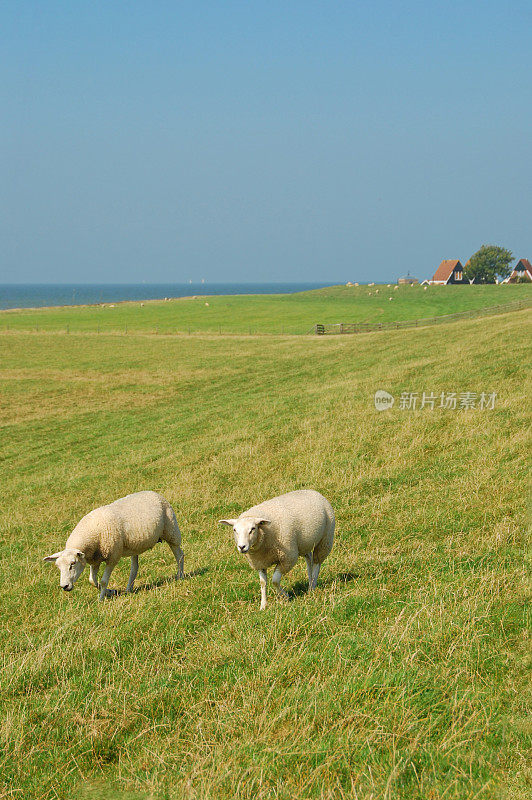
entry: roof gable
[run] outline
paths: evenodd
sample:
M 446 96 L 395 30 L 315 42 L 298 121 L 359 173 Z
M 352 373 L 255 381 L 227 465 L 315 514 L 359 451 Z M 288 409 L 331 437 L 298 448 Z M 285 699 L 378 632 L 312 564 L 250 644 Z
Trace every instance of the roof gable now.
M 464 270 L 459 260 L 451 259 L 446 259 L 441 262 L 434 275 L 432 281 L 447 281 L 452 273 L 457 266 L 462 270 Z
M 528 272 L 532 274 L 532 266 L 529 260 L 525 258 L 519 260 L 514 268 L 514 272 L 527 270 Z

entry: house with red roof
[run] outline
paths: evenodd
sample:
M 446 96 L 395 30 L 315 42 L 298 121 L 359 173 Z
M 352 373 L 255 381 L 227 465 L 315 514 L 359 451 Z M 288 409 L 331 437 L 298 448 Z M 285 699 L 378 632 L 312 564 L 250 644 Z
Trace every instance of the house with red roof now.
M 423 283 L 434 285 L 463 284 L 469 284 L 469 281 L 464 277 L 463 270 L 464 269 L 460 261 L 455 259 L 445 259 L 440 264 L 433 276 L 432 279 L 424 281 Z
M 532 266 L 529 260 L 525 258 L 521 258 L 514 268 L 510 276 L 503 282 L 508 283 L 515 283 L 519 281 L 532 281 Z

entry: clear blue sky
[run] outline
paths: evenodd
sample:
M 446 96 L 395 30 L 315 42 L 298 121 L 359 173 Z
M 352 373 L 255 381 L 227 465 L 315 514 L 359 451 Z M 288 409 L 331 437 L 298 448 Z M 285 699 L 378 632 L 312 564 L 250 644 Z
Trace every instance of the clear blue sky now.
M 408 270 L 422 278 L 430 274 L 442 258 L 466 258 L 483 243 L 501 244 L 532 259 L 531 147 L 532 135 L 532 4 L 528 2 L 431 2 L 277 0 L 162 2 L 4 0 L 0 6 L 1 68 L 0 282 L 179 282 L 202 278 L 212 281 L 389 280 Z

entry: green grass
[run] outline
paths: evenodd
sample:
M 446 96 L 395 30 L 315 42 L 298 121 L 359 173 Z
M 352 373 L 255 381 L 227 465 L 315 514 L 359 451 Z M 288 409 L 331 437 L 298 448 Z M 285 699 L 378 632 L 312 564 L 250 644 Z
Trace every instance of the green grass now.
M 342 322 L 383 322 L 427 317 L 486 307 L 532 297 L 532 285 L 451 286 L 401 286 L 396 289 L 384 285 L 351 287 L 341 286 L 287 295 L 205 296 L 164 301 L 139 302 L 100 306 L 68 307 L 48 309 L 0 312 L 0 329 L 34 330 L 109 331 L 130 331 L 244 333 L 306 333 L 316 323 L 328 324 Z
M 529 311 L 420 330 L 339 337 L 170 336 L 7 333 L 0 335 L 1 483 L 1 723 L 0 797 L 33 800 L 84 798 L 186 798 L 416 800 L 524 800 L 530 796 L 528 588 L 525 561 L 529 400 L 523 378 L 529 340 Z M 137 593 L 98 603 L 85 574 L 71 594 L 60 592 L 57 571 L 41 557 L 60 548 L 77 520 L 93 507 L 144 487 L 161 491 L 174 505 L 182 530 L 187 579 L 173 583 L 174 557 L 162 544 L 141 558 Z M 230 530 L 215 523 L 267 497 L 300 487 L 315 487 L 331 499 L 337 515 L 336 544 L 321 573 L 317 592 L 306 596 L 302 560 L 284 582 L 294 598 L 287 604 L 274 601 L 261 613 L 258 578 L 235 549 Z M 496 409 L 467 411 L 373 409 L 373 395 L 379 387 L 400 395 L 400 391 L 497 391 Z M 124 588 L 129 567 L 125 560 L 113 573 L 112 586 Z

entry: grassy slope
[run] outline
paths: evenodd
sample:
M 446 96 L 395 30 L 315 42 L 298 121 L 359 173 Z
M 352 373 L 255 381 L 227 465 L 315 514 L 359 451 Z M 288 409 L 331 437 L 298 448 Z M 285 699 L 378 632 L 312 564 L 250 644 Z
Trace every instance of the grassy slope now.
M 0 312 L 0 328 L 60 330 L 69 326 L 71 330 L 126 330 L 138 330 L 166 332 L 200 331 L 223 332 L 306 333 L 315 322 L 326 323 L 357 321 L 379 322 L 412 319 L 495 305 L 532 296 L 532 285 L 427 287 L 400 286 L 397 290 L 381 285 L 377 287 L 334 287 L 289 295 L 262 295 L 183 298 L 171 302 L 151 301 L 141 307 L 140 303 L 121 303 L 113 307 L 74 307 L 14 312 Z
M 525 311 L 505 316 L 413 331 L 339 338 L 97 337 L 11 333 L 1 336 L 2 558 L 1 606 L 3 611 L 1 691 L 2 797 L 46 798 L 98 797 L 236 798 L 480 799 L 530 797 L 530 775 L 526 765 L 526 644 L 524 548 L 527 408 L 523 369 L 528 341 Z M 161 490 L 174 504 L 182 527 L 188 579 L 174 584 L 172 556 L 162 545 L 141 559 L 137 593 L 98 604 L 85 575 L 71 595 L 59 591 L 57 571 L 40 559 L 62 545 L 70 529 L 90 508 L 146 486 Z M 259 611 L 259 580 L 235 550 L 230 531 L 215 522 L 265 497 L 303 486 L 314 486 L 329 496 L 337 512 L 337 541 L 313 596 L 304 595 L 304 561 L 287 578 L 295 600 Z M 497 391 L 495 411 L 374 411 L 371 397 L 380 386 L 392 390 Z M 114 586 L 125 586 L 128 565 L 124 561 L 113 575 Z

